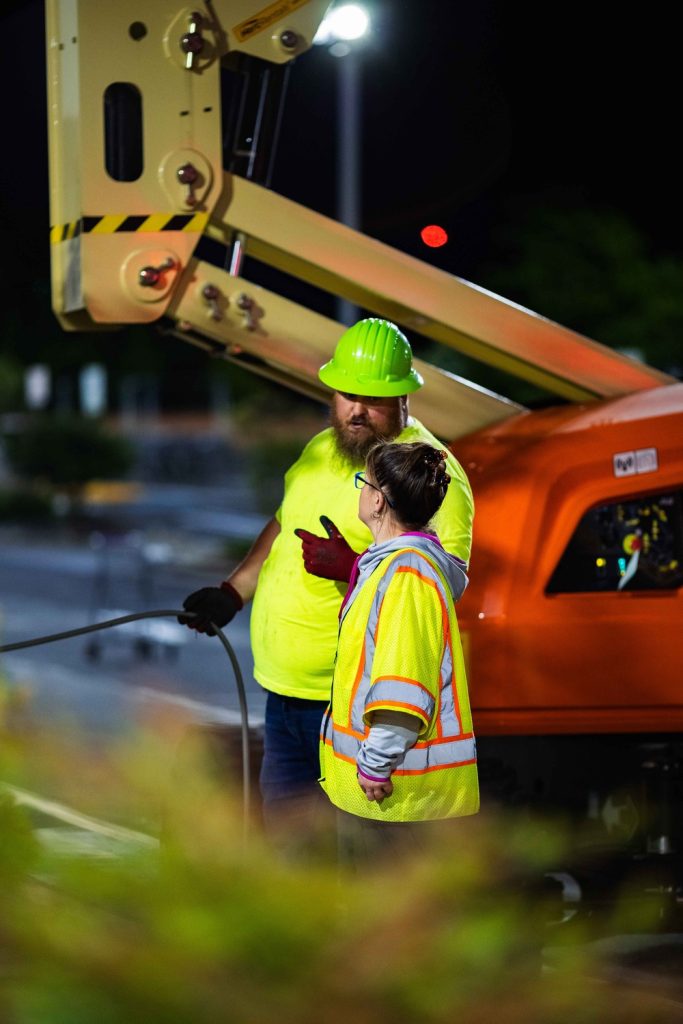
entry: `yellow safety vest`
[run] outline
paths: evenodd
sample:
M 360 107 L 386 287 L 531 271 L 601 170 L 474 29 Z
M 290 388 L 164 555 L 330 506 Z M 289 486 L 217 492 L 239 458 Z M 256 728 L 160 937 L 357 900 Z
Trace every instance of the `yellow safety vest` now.
M 334 805 L 357 816 L 390 822 L 427 820 L 475 814 L 479 807 L 476 749 L 462 651 L 451 591 L 437 565 L 421 551 L 408 547 L 388 555 L 354 594 L 351 603 L 343 610 L 330 706 L 321 726 L 321 785 Z M 356 759 L 362 742 L 369 730 L 372 712 L 379 709 L 398 710 L 416 716 L 422 723 L 418 741 L 400 758 L 391 776 L 394 792 L 380 803 L 368 801 L 357 780 Z
M 319 515 L 329 516 L 356 552 L 364 551 L 372 541 L 371 534 L 358 518 L 358 492 L 354 487 L 353 473 L 360 468 L 339 457 L 330 427 L 314 437 L 285 476 L 285 494 L 277 515 L 281 529 L 261 570 L 251 612 L 251 637 L 255 678 L 264 688 L 287 696 L 328 701 L 337 641 L 339 606 L 348 586 L 308 574 L 304 568 L 300 540 L 293 532 L 298 527 L 323 536 Z M 470 555 L 473 513 L 472 493 L 465 473 L 453 455 L 446 460 L 451 481 L 443 504 L 433 522 L 444 548 L 467 563 Z M 402 443 L 423 441 L 441 448 L 440 443 L 414 418 L 395 440 Z

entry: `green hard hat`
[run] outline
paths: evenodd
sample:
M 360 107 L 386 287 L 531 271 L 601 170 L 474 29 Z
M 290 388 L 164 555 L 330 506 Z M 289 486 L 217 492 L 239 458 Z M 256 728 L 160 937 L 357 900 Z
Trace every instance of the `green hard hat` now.
M 324 384 L 336 391 L 365 396 L 391 397 L 409 394 L 419 389 L 424 383 L 423 378 L 412 366 L 412 352 L 408 340 L 396 325 L 383 319 L 369 318 L 357 322 L 343 334 L 337 345 L 332 359 L 320 367 L 319 376 Z

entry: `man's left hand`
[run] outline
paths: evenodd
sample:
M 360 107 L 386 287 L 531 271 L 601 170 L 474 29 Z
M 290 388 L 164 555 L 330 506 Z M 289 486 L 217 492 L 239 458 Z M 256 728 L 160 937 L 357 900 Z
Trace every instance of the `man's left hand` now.
M 348 583 L 357 554 L 350 546 L 333 522 L 323 514 L 319 520 L 329 536 L 320 537 L 303 529 L 297 529 L 293 532 L 301 539 L 304 564 L 307 572 L 318 577 Z

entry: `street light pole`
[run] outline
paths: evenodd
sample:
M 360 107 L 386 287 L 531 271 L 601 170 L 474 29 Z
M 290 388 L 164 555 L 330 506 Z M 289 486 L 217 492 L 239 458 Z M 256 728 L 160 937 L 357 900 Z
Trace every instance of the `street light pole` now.
M 354 229 L 360 229 L 362 220 L 361 167 L 362 133 L 360 69 L 357 52 L 351 51 L 339 59 L 337 79 L 337 216 L 339 221 Z M 337 302 L 337 318 L 348 327 L 358 318 L 358 307 L 347 299 L 339 298 Z
M 362 189 L 361 184 L 362 154 L 362 109 L 361 68 L 358 50 L 352 45 L 368 33 L 369 21 L 366 11 L 359 4 L 344 4 L 332 8 L 324 20 L 314 40 L 315 44 L 331 44 L 328 51 L 337 61 L 337 129 L 336 194 L 336 216 L 340 222 L 357 230 L 362 227 Z M 348 326 L 358 319 L 359 308 L 350 301 L 339 298 L 336 305 L 337 319 Z

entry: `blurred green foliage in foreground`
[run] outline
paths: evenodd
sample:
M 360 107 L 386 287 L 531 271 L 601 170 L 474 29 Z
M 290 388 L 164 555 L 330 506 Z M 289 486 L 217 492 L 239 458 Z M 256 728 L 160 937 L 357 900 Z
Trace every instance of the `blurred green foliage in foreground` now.
M 0 969 L 0 1019 L 9 1024 L 98 1024 L 256 1022 L 263 1024 L 378 1024 L 480 1022 L 504 1024 L 656 1021 L 657 1015 L 643 1016 L 643 999 L 605 982 L 595 983 L 583 946 L 568 944 L 553 971 L 541 970 L 541 946 L 548 942 L 558 915 L 534 882 L 563 854 L 561 832 L 536 823 L 478 817 L 459 823 L 457 846 L 451 841 L 418 860 L 375 867 L 351 877 L 341 877 L 335 865 L 283 863 L 268 848 L 254 829 L 247 851 L 243 845 L 238 798 L 215 776 L 201 747 L 193 744 L 179 765 L 175 754 L 185 723 L 170 719 L 105 746 L 77 738 L 0 728 Z M 161 845 L 125 843 L 101 856 L 60 853 L 48 837 L 48 819 L 15 804 L 19 789 L 35 792 L 116 824 L 156 830 Z

